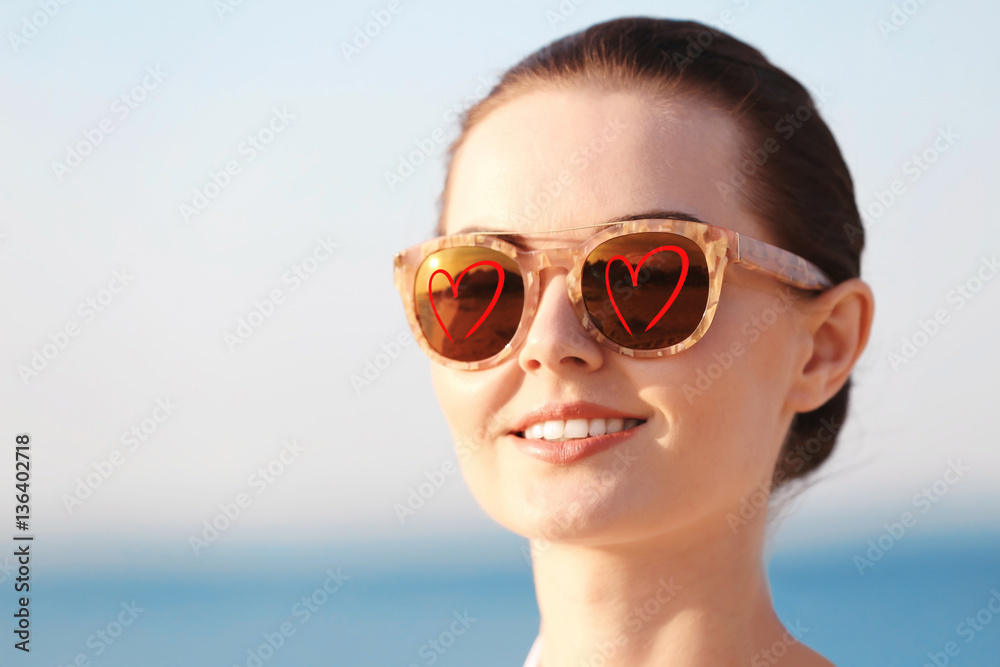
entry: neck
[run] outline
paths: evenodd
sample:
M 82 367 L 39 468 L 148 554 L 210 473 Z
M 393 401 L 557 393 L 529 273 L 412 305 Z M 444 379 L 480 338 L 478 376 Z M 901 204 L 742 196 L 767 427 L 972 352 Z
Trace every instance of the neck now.
M 750 664 L 755 655 L 770 665 L 763 652 L 783 643 L 775 653 L 801 656 L 788 664 L 829 664 L 788 634 L 773 609 L 761 555 L 766 518 L 762 514 L 733 532 L 723 517 L 716 517 L 669 533 L 623 543 L 597 545 L 533 542 L 535 584 L 541 616 L 542 667 L 624 666 L 637 667 L 668 664 L 674 667 Z

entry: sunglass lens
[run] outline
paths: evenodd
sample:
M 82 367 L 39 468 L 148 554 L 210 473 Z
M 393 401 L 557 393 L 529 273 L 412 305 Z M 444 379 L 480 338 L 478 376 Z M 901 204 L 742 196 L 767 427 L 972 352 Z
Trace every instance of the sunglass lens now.
M 485 360 L 500 352 L 513 338 L 521 319 L 524 303 L 524 284 L 517 263 L 505 254 L 488 248 L 457 247 L 439 250 L 428 256 L 417 269 L 414 290 L 417 317 L 423 333 L 431 347 L 446 358 L 458 361 L 472 362 Z
M 690 336 L 702 321 L 708 303 L 709 283 L 707 260 L 700 246 L 692 240 L 672 233 L 651 232 L 626 235 L 612 239 L 596 247 L 587 258 L 582 277 L 582 293 L 587 312 L 597 328 L 612 341 L 630 349 L 645 350 L 665 348 L 681 342 Z

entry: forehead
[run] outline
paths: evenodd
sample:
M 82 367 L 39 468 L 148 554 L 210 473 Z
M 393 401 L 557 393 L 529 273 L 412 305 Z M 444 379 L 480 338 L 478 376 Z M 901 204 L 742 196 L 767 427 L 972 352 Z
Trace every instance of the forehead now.
M 561 247 L 581 244 L 591 237 L 600 233 L 611 223 L 639 220 L 662 219 L 684 220 L 695 222 L 704 222 L 695 216 L 682 211 L 653 210 L 621 216 L 593 225 L 545 230 L 522 231 L 504 228 L 505 234 L 493 234 L 493 238 L 499 238 L 523 249 L 543 248 L 548 246 Z M 496 232 L 499 228 L 482 225 L 468 225 L 449 233 L 459 234 L 481 232 Z
M 753 235 L 754 225 L 741 211 L 735 196 L 721 197 L 720 183 L 730 183 L 741 141 L 735 123 L 718 110 L 692 98 L 654 101 L 640 93 L 591 88 L 566 90 L 544 89 L 521 95 L 492 111 L 467 134 L 453 161 L 448 197 L 442 219 L 446 235 L 468 228 L 516 231 L 527 233 L 598 224 L 651 211 L 671 211 Z M 539 245 L 585 239 L 595 230 L 577 230 L 537 237 Z

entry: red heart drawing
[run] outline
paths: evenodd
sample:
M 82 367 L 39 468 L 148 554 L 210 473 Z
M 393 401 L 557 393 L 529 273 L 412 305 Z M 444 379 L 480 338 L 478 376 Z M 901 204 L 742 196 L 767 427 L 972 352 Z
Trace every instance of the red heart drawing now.
M 457 279 L 453 280 L 451 274 L 443 269 L 438 269 L 431 274 L 428 284 L 428 292 L 433 312 L 449 340 L 453 342 L 451 335 L 441 319 L 434 303 L 432 285 L 435 276 L 440 273 L 446 276 L 452 288 L 453 297 L 457 299 L 459 284 L 466 273 L 477 266 L 484 265 L 489 265 L 497 270 L 499 278 L 494 296 L 483 314 L 465 336 L 466 339 L 478 328 L 493 309 L 500 295 L 504 282 L 504 271 L 498 262 L 484 260 L 470 265 L 459 274 Z
M 608 260 L 605 273 L 607 290 L 610 300 L 619 319 L 631 336 L 631 330 L 621 314 L 613 296 L 609 278 L 611 265 L 614 260 L 619 259 L 625 263 L 631 275 L 633 287 L 637 287 L 638 277 L 638 272 L 643 263 L 651 256 L 662 251 L 673 251 L 680 255 L 682 260 L 682 269 L 678 282 L 666 303 L 644 330 L 647 331 L 661 318 L 672 305 L 679 293 L 687 276 L 689 264 L 689 259 L 686 251 L 679 247 L 671 245 L 658 247 L 648 252 L 633 269 L 629 260 L 620 255 L 616 255 Z

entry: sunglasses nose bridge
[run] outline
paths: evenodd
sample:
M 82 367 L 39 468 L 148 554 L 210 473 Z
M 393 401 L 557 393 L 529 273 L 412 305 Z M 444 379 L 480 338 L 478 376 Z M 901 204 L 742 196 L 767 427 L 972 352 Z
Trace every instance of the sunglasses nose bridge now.
M 576 265 L 576 248 L 549 248 L 528 252 L 523 258 L 523 266 L 526 270 L 526 279 L 529 286 L 536 282 L 541 280 L 541 273 L 542 269 L 557 268 L 566 269 L 568 285 L 572 288 L 576 282 L 574 274 L 574 269 Z
M 582 249 L 571 247 L 559 247 L 534 250 L 521 255 L 521 266 L 525 273 L 526 291 L 532 294 L 526 303 L 525 323 L 529 325 L 534 321 L 541 299 L 540 290 L 545 283 L 541 277 L 544 269 L 565 269 L 565 281 L 566 291 L 563 298 L 567 298 L 571 309 L 575 311 L 577 324 L 582 324 L 580 318 L 579 278 L 576 271 Z
M 542 270 L 548 268 L 561 268 L 566 269 L 571 275 L 575 264 L 574 250 L 570 248 L 551 248 L 536 251 L 532 253 L 531 262 L 532 266 L 530 267 L 534 273 L 538 273 Z

